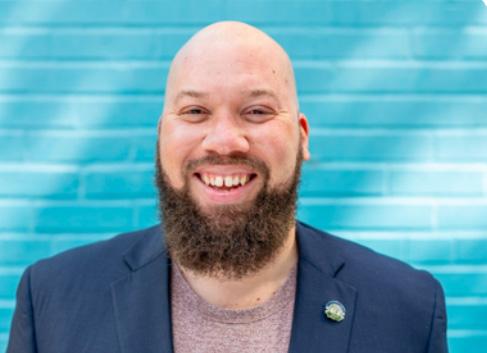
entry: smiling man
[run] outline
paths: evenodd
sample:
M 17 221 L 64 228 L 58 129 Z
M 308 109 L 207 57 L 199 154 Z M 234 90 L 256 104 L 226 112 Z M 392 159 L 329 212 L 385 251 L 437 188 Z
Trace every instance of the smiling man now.
M 310 158 L 308 147 L 308 122 L 299 109 L 292 66 L 286 53 L 274 40 L 256 28 L 238 22 L 220 22 L 202 29 L 184 45 L 173 60 L 167 81 L 164 107 L 158 128 L 156 182 L 159 192 L 162 225 L 137 232 L 124 234 L 107 241 L 70 251 L 40 262 L 27 269 L 20 282 L 8 353 L 45 352 L 173 352 L 180 353 L 203 352 L 312 352 L 343 353 L 446 352 L 446 318 L 443 292 L 438 282 L 426 273 L 357 245 L 314 229 L 295 220 L 297 189 L 302 161 Z

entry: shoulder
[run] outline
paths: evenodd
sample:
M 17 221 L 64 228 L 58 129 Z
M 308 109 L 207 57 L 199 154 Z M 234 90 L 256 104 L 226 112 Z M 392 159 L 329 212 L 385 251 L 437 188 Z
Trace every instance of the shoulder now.
M 336 278 L 348 283 L 359 290 L 364 289 L 381 297 L 383 293 L 391 293 L 407 300 L 421 300 L 420 296 L 425 295 L 431 298 L 431 294 L 441 290 L 439 283 L 429 272 L 415 268 L 406 263 L 382 254 L 362 245 L 324 232 L 305 224 L 300 223 L 298 227 L 302 229 L 302 237 L 311 251 L 315 253 L 312 262 L 323 262 L 334 261 Z
M 426 271 L 414 268 L 406 263 L 378 253 L 364 246 L 332 235 L 303 224 L 298 224 L 298 233 L 301 259 L 321 271 L 324 281 L 339 283 L 341 289 L 354 294 L 354 304 L 351 309 L 354 325 L 354 338 L 351 342 L 351 350 L 359 350 L 363 347 L 369 347 L 371 351 L 398 351 L 397 342 L 406 342 L 411 351 L 422 351 L 428 345 L 438 352 L 444 352 L 446 344 L 446 315 L 443 291 L 438 281 Z
M 162 236 L 159 230 L 159 225 L 149 228 L 133 232 L 120 234 L 110 239 L 79 247 L 66 251 L 49 258 L 41 260 L 30 266 L 28 270 L 32 282 L 31 286 L 34 290 L 37 287 L 46 287 L 55 288 L 73 286 L 74 283 L 78 285 L 90 285 L 94 286 L 98 283 L 106 283 L 114 280 L 126 274 L 128 270 L 125 257 L 133 248 L 138 246 L 143 248 L 148 246 L 138 244 L 145 244 L 156 243 L 160 239 L 162 244 Z M 161 245 L 160 249 L 152 249 L 154 252 L 163 250 Z

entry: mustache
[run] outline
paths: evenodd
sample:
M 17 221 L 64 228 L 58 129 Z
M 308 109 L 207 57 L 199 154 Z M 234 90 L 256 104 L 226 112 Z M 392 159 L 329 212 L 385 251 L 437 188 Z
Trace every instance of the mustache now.
M 257 158 L 248 156 L 230 155 L 226 156 L 220 155 L 210 155 L 197 159 L 189 160 L 186 164 L 184 168 L 185 172 L 189 174 L 197 168 L 203 165 L 244 165 L 249 167 L 257 171 L 265 177 L 269 177 L 270 171 L 267 165 L 261 160 Z

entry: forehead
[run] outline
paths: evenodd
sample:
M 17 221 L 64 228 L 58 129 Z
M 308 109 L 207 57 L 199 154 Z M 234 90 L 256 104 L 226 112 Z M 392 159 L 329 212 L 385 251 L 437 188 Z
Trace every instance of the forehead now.
M 281 96 L 285 91 L 290 89 L 292 72 L 289 68 L 285 58 L 281 55 L 259 43 L 225 43 L 213 44 L 208 46 L 199 45 L 180 53 L 173 63 L 169 77 L 167 88 L 168 92 L 174 100 L 181 92 L 190 90 L 199 91 L 227 90 L 248 91 L 257 91 L 261 90 L 272 91 Z

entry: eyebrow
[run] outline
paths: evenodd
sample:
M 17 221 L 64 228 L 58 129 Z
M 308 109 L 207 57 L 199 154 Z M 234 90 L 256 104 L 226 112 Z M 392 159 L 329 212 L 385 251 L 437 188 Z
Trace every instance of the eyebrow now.
M 273 91 L 265 89 L 256 89 L 248 91 L 246 90 L 241 93 L 248 95 L 251 98 L 258 98 L 264 96 L 270 97 L 279 102 L 277 95 Z M 181 99 L 185 97 L 198 98 L 206 98 L 210 95 L 208 93 L 194 90 L 183 90 L 178 93 L 175 98 L 176 103 Z
M 198 98 L 203 98 L 208 97 L 209 94 L 207 93 L 194 90 L 183 90 L 176 95 L 175 100 L 176 103 L 181 99 L 185 97 Z
M 279 100 L 276 94 L 272 91 L 264 89 L 255 89 L 257 90 L 252 90 L 249 92 L 249 96 L 252 98 L 256 98 L 264 96 L 267 96 L 272 98 L 276 100 L 276 101 L 280 101 Z

